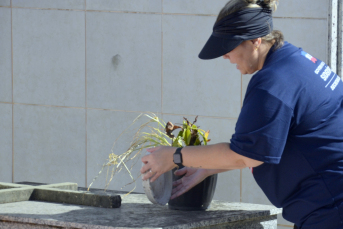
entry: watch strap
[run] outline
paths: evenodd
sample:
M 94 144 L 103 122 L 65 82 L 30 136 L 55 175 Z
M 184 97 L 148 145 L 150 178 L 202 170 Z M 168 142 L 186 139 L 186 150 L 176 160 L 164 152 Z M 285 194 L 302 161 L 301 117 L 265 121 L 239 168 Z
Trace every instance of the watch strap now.
M 177 148 L 174 154 L 175 155 L 179 155 L 180 161 L 179 163 L 179 161 L 175 161 L 174 157 L 173 159 L 174 163 L 179 167 L 183 167 L 183 163 L 182 165 L 183 162 L 181 150 L 182 150 L 182 147 L 178 147 L 180 148 Z

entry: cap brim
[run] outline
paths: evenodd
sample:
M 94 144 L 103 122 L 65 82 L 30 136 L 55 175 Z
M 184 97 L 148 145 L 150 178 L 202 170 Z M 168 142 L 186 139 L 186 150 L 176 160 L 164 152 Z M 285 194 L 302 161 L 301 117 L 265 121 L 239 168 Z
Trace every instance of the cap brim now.
M 204 60 L 208 59 L 212 59 L 220 57 L 228 53 L 238 46 L 238 45 L 242 43 L 242 41 L 240 40 L 235 40 L 227 38 L 216 37 L 212 35 L 210 37 L 203 48 L 199 54 L 199 58 Z

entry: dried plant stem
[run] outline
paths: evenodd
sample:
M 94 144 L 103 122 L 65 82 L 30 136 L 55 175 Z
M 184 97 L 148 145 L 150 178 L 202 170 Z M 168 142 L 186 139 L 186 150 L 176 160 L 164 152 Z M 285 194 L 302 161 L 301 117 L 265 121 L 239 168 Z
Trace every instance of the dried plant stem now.
M 125 129 L 118 137 L 114 142 L 107 162 L 103 164 L 102 168 L 97 175 L 92 181 L 88 188 L 88 191 L 96 179 L 101 175 L 103 171 L 107 166 L 107 170 L 106 183 L 105 190 L 106 190 L 116 174 L 117 174 L 123 169 L 127 172 L 132 180 L 132 182 L 122 187 L 122 188 L 130 184 L 135 183 L 136 179 L 132 176 L 131 171 L 134 165 L 137 161 L 129 168 L 127 167 L 126 163 L 138 157 L 143 149 L 153 147 L 160 145 L 171 145 L 169 142 L 170 138 L 160 128 L 165 128 L 165 123 L 156 116 L 156 115 L 152 113 L 150 114 L 145 114 L 144 116 L 148 117 L 149 121 L 139 126 L 135 133 L 132 141 L 128 149 L 123 153 L 118 155 L 114 153 L 114 148 L 117 142 L 124 133 L 128 132 L 133 125 L 144 115 L 141 114 L 132 122 L 130 126 Z M 111 166 L 114 166 L 110 173 L 110 177 L 108 180 L 109 174 L 109 170 Z M 146 128 L 149 128 L 149 132 L 143 132 L 141 131 Z M 158 128 L 151 126 L 153 123 L 157 123 Z M 136 187 L 136 183 L 135 186 L 128 194 L 132 192 Z M 133 152 L 137 152 L 134 155 Z

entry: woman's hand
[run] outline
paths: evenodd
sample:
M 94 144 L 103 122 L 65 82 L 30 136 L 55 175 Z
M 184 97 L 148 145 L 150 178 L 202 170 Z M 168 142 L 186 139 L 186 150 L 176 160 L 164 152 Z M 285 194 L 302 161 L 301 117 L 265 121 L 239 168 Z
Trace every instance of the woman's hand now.
M 199 169 L 193 168 L 185 167 L 177 171 L 173 174 L 180 176 L 185 175 L 180 179 L 178 180 L 173 182 L 173 183 L 174 189 L 173 187 L 171 199 L 173 199 L 183 194 L 205 179 L 206 177 L 210 175 L 206 169 Z
M 152 148 L 148 148 L 147 151 L 151 153 L 150 154 L 143 157 L 142 156 L 142 161 L 145 165 L 142 167 L 141 172 L 145 176 L 141 179 L 146 180 L 150 178 L 150 182 L 154 182 L 159 176 L 166 172 L 171 170 L 172 169 L 176 166 L 173 161 L 173 155 L 176 149 L 175 147 L 163 146 L 157 146 L 159 147 Z

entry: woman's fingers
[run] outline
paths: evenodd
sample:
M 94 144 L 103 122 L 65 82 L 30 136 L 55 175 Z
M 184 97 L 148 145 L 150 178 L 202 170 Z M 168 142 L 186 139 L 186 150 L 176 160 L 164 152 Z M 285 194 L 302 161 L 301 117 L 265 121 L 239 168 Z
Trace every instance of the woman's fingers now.
M 177 176 L 181 176 L 185 174 L 186 172 L 187 174 L 187 167 L 185 167 L 181 169 L 175 171 L 174 174 Z
M 145 180 L 146 180 L 150 179 L 150 182 L 152 182 L 158 178 L 153 179 L 151 178 L 155 177 L 156 173 L 151 170 L 147 170 L 149 171 L 146 171 L 143 175 L 142 179 Z
M 174 181 L 172 185 L 175 186 L 177 186 L 183 182 L 181 181 L 183 180 L 179 179 L 175 181 Z
M 142 162 L 146 165 L 142 166 L 142 167 L 140 171 L 142 174 L 145 173 L 150 170 L 150 165 L 147 163 Z
M 183 188 L 183 186 L 181 182 L 179 185 L 175 186 L 174 187 L 172 190 L 172 196 L 174 194 Z
M 172 191 L 172 195 L 170 199 L 173 199 L 183 194 L 189 190 L 190 189 L 189 186 L 185 186 L 181 185 L 180 186 L 176 188 L 177 189 Z
M 148 171 L 152 170 L 153 174 L 144 174 L 142 178 L 143 180 L 150 179 L 150 182 L 154 182 L 160 175 L 170 170 L 176 166 L 173 162 L 173 158 L 172 154 L 174 153 L 174 149 L 173 147 L 161 146 L 157 146 L 159 147 L 152 148 L 148 148 L 147 151 L 151 153 L 142 157 L 142 159 L 143 165 L 141 169 L 141 173 L 145 173 Z
M 161 174 L 154 172 L 150 170 L 151 171 L 148 171 L 144 174 L 142 178 L 143 180 L 147 180 L 150 179 L 150 182 L 154 182 Z
M 202 181 L 207 177 L 207 173 L 204 173 L 204 170 L 184 167 L 182 170 L 180 170 L 179 174 L 175 173 L 175 175 L 184 174 L 185 174 L 182 178 L 178 180 L 173 182 L 173 187 L 171 199 L 173 199 L 183 194 Z

